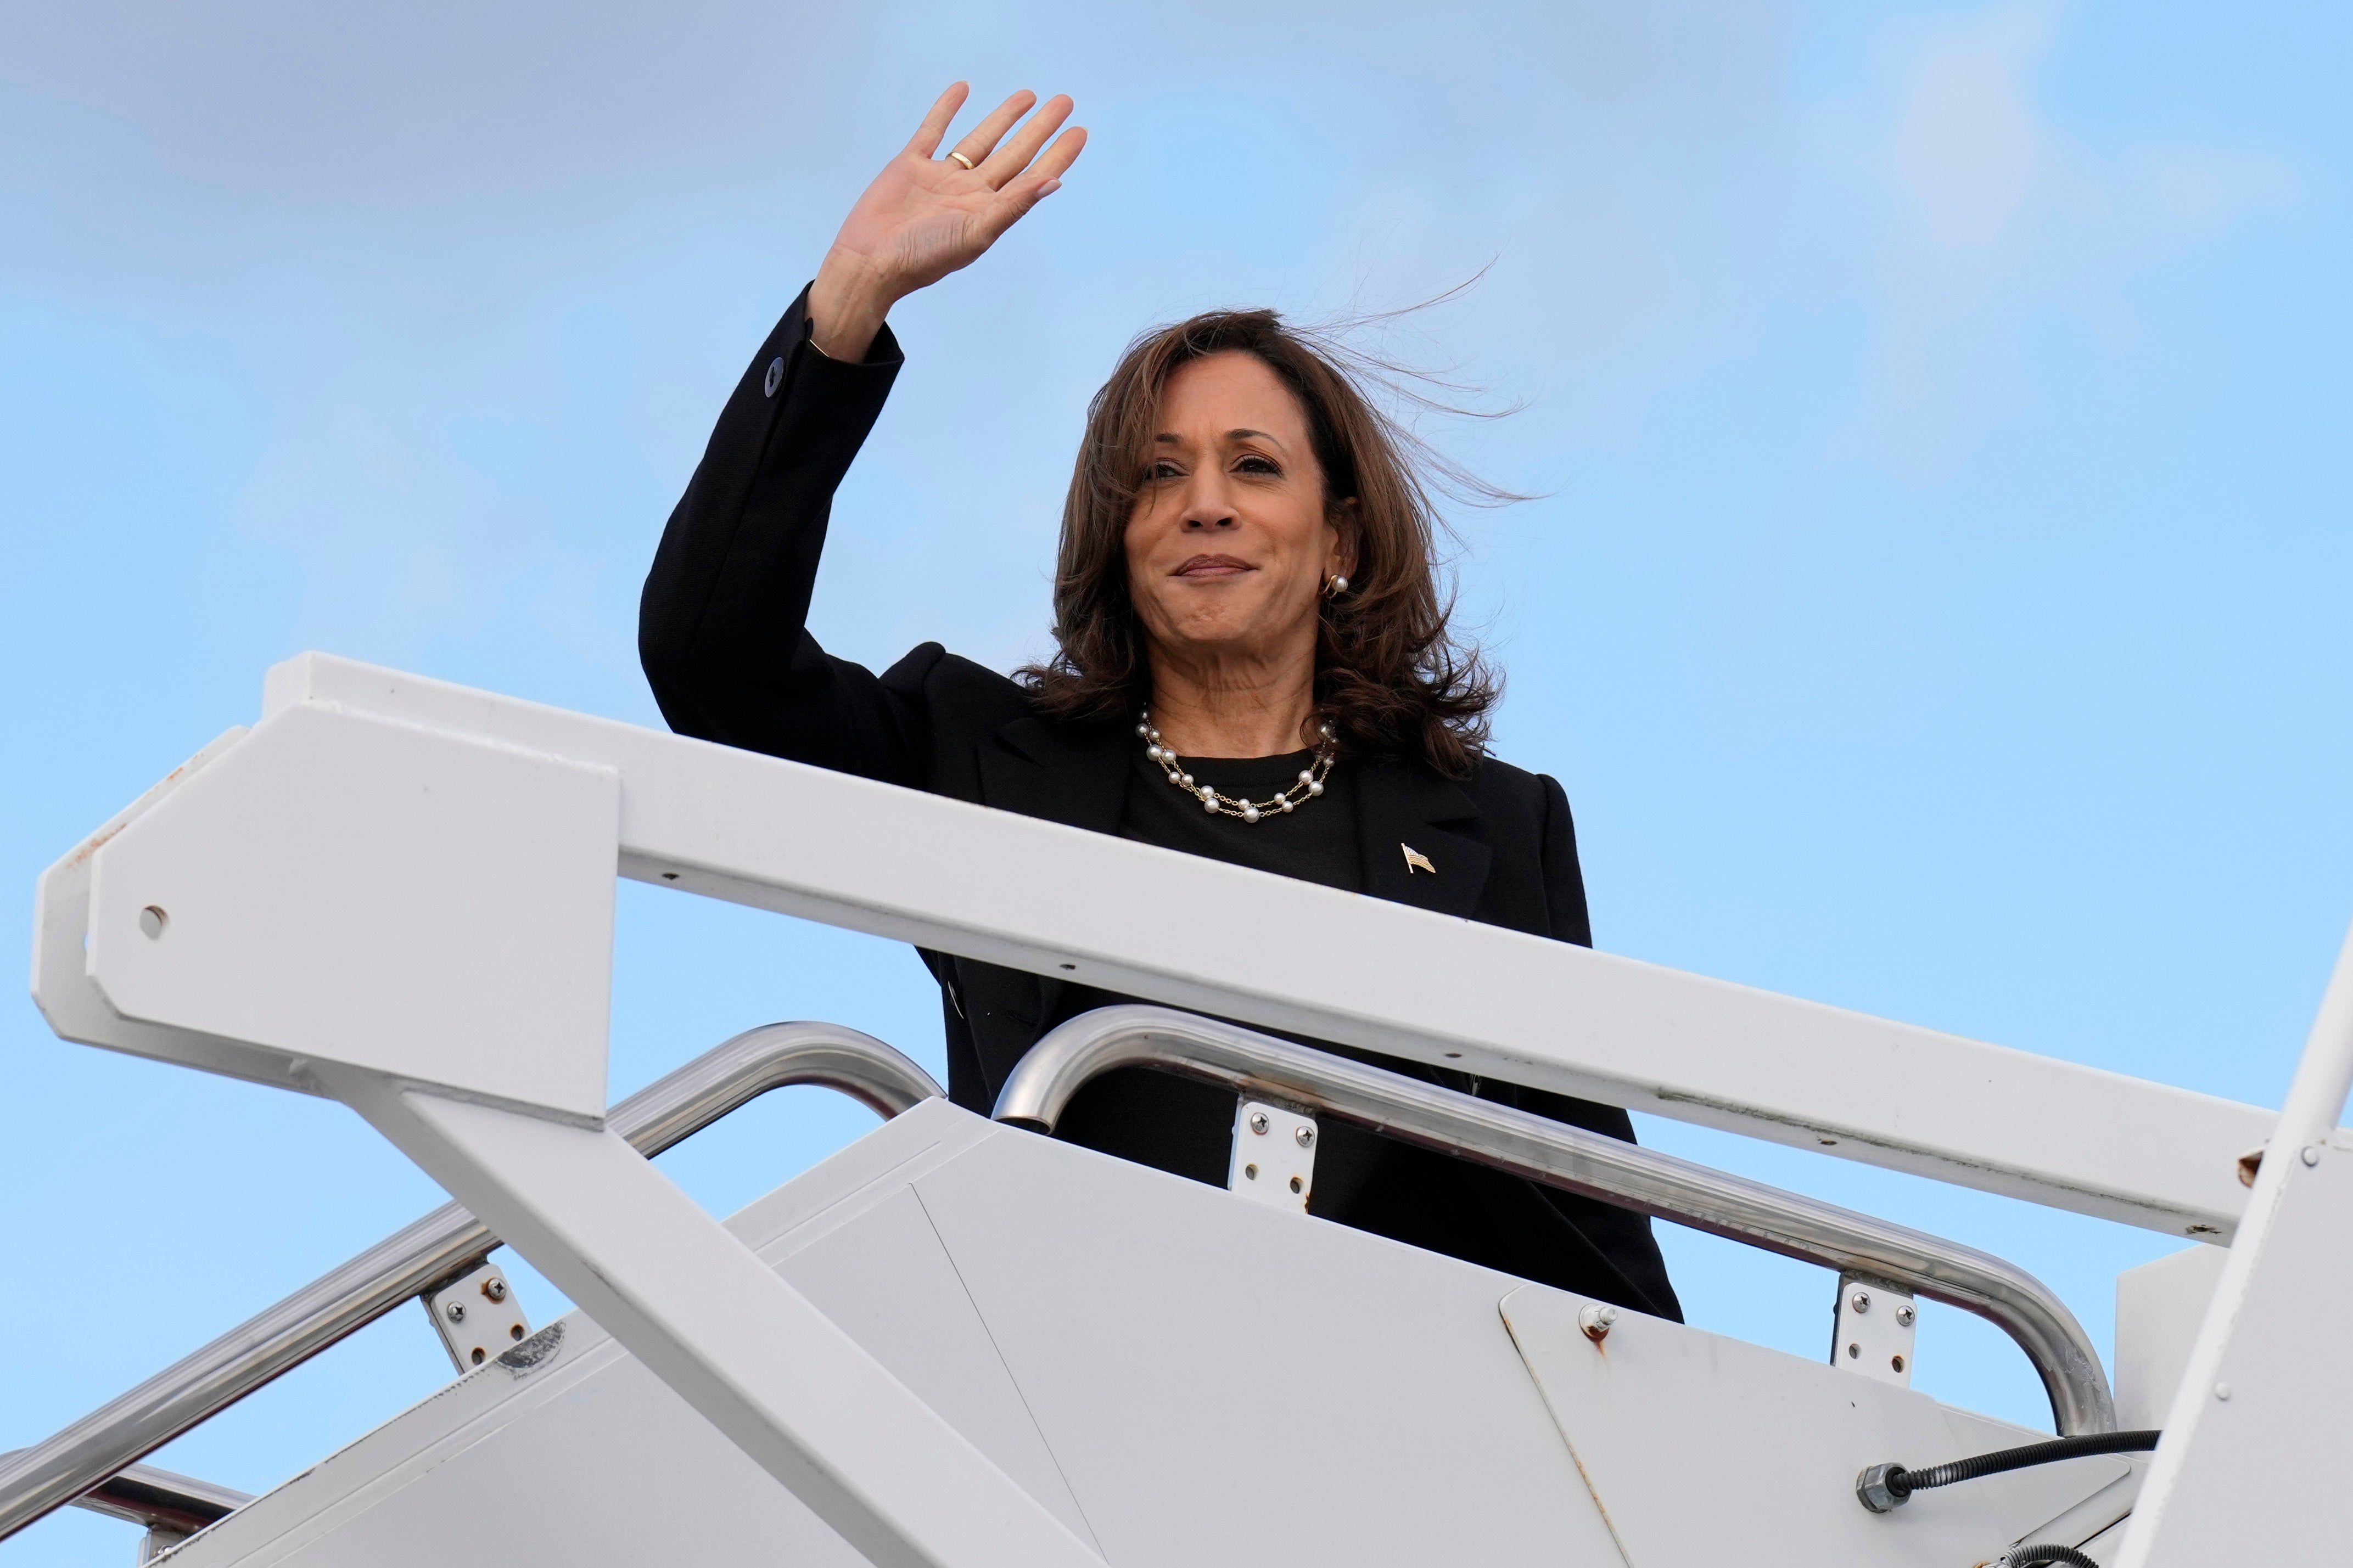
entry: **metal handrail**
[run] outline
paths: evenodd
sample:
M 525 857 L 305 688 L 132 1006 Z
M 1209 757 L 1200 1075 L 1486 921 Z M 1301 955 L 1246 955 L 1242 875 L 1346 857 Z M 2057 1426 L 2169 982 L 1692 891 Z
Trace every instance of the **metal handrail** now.
M 161 1468 L 133 1463 L 72 1500 L 74 1506 L 155 1530 L 192 1534 L 253 1500 L 251 1494 Z M 16 1458 L 23 1449 L 0 1453 L 0 1464 Z
M 2034 1276 L 1991 1254 L 1649 1149 L 1215 1020 L 1146 1005 L 1118 1005 L 1080 1016 L 1049 1032 L 1014 1068 L 994 1109 L 995 1119 L 1050 1131 L 1080 1087 L 1115 1067 L 1148 1066 L 1337 1116 L 1400 1140 L 1792 1258 L 1876 1279 L 1989 1320 L 2019 1344 L 2042 1377 L 2061 1436 L 2115 1431 L 2114 1402 L 2094 1346 L 2063 1302 Z
M 0 1540 L 91 1492 L 153 1451 L 428 1289 L 479 1264 L 500 1239 L 463 1207 L 453 1203 L 427 1215 L 41 1443 L 0 1458 Z M 843 1026 L 799 1022 L 770 1025 L 742 1033 L 626 1100 L 608 1113 L 607 1125 L 650 1158 L 769 1090 L 796 1084 L 832 1087 L 888 1118 L 944 1091 L 919 1066 L 881 1041 Z

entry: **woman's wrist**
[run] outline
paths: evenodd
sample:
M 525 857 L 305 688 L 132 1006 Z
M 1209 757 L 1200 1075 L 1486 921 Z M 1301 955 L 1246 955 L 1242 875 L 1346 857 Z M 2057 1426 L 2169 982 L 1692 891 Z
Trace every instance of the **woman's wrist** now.
M 829 253 L 811 287 L 807 307 L 811 342 L 830 358 L 849 363 L 862 363 L 897 296 L 868 268 L 837 253 Z

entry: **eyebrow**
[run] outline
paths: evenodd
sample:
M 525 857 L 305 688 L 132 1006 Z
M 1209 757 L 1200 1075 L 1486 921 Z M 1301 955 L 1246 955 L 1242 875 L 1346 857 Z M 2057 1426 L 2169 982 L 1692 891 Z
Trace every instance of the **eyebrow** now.
M 1250 437 L 1262 438 L 1285 450 L 1287 447 L 1281 439 L 1268 432 L 1248 427 L 1237 427 L 1225 433 L 1228 439 L 1236 440 Z M 1153 440 L 1155 444 L 1169 445 L 1181 445 L 1184 438 L 1175 433 L 1164 432 L 1154 436 Z

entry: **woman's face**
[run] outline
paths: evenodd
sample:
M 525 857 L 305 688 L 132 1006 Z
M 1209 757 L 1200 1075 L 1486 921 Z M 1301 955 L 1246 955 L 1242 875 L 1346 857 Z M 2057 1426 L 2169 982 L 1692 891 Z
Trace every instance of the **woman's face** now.
M 1236 659 L 1251 664 L 1313 655 L 1319 595 L 1329 576 L 1346 574 L 1345 543 L 1327 508 L 1324 477 L 1313 452 L 1303 409 L 1273 371 L 1253 354 L 1229 351 L 1190 362 L 1175 372 L 1166 386 L 1147 463 L 1148 480 L 1126 527 L 1124 543 L 1132 596 L 1156 652 L 1189 666 L 1215 666 Z

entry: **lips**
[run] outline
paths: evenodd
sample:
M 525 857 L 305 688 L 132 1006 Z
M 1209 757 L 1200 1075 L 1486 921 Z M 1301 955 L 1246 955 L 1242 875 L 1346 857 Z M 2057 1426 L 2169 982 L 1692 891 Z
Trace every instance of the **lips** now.
M 1179 566 L 1173 574 L 1179 577 L 1209 578 L 1234 575 L 1256 570 L 1252 565 L 1230 555 L 1216 554 L 1204 554 L 1191 557 Z

